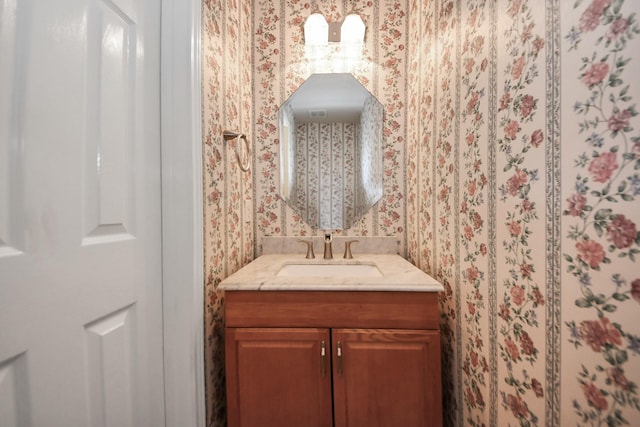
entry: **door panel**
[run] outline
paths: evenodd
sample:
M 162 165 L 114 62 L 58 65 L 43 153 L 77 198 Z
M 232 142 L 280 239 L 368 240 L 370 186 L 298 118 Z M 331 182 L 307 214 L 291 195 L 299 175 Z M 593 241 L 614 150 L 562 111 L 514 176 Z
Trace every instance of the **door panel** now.
M 136 27 L 132 17 L 114 3 L 103 0 L 92 0 L 88 12 L 88 74 L 86 91 L 91 102 L 87 102 L 87 143 L 85 147 L 85 201 L 84 212 L 85 234 L 83 244 L 89 244 L 131 238 L 134 233 L 134 207 L 135 189 L 132 175 L 128 172 L 132 170 L 134 155 L 132 140 L 135 134 L 134 123 L 135 89 Z
M 27 64 L 25 55 L 19 55 L 27 43 L 28 29 L 30 25 L 29 14 L 24 12 L 24 7 L 18 9 L 17 0 L 2 0 L 0 12 L 0 49 L 3 59 L 0 63 L 0 119 L 0 177 L 0 256 L 19 255 L 24 249 L 24 222 L 21 214 L 24 203 L 22 197 L 24 185 L 21 168 L 20 157 L 22 141 L 18 132 L 23 122 L 23 99 L 15 95 L 24 91 L 24 76 Z
M 30 426 L 30 404 L 29 395 L 25 388 L 27 384 L 26 373 L 26 358 L 24 353 L 6 361 L 0 365 L 0 412 L 4 426 Z
M 332 333 L 334 358 L 334 407 L 336 427 L 380 426 L 429 427 L 441 427 L 440 347 L 439 333 L 435 331 L 391 330 L 367 329 L 334 329 Z M 337 353 L 338 346 L 341 350 L 340 362 Z
M 0 169 L 0 426 L 164 426 L 162 351 L 162 315 L 159 100 L 160 1 L 151 0 L 0 0 Z
M 135 307 L 131 306 L 85 326 L 85 335 L 87 355 L 87 373 L 88 381 L 90 426 L 110 425 L 128 427 L 133 426 L 132 389 L 133 368 L 134 364 L 133 356 L 135 332 Z

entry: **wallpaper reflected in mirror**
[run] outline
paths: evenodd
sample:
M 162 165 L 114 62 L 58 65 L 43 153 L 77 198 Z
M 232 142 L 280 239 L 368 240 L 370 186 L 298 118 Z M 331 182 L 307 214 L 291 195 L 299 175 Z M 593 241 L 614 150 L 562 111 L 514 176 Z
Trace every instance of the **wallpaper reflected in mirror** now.
M 350 74 L 312 74 L 280 108 L 280 191 L 283 198 L 311 227 L 323 229 L 347 229 L 370 209 L 382 196 L 383 189 L 382 170 L 382 134 L 383 106 Z

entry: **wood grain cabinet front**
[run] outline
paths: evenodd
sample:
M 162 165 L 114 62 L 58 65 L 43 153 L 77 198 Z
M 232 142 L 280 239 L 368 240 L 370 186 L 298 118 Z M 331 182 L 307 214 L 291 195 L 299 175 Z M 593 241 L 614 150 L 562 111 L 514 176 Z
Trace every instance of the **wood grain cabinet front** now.
M 235 305 L 251 300 L 254 306 L 261 297 L 258 292 L 252 295 L 227 292 L 226 308 L 232 313 L 243 313 L 240 321 L 232 314 L 225 328 L 228 423 L 229 427 L 288 427 L 293 426 L 316 427 L 436 427 L 442 425 L 440 333 L 434 321 L 417 321 L 425 328 L 415 328 L 415 321 L 410 319 L 405 323 L 412 328 L 402 328 L 402 322 L 389 321 L 394 327 L 358 327 L 360 322 L 368 326 L 373 322 L 355 309 L 340 321 L 344 327 L 316 316 L 311 308 L 297 327 L 283 326 L 280 318 L 275 326 L 259 314 L 251 327 L 250 313 Z M 425 305 L 424 310 L 437 310 L 436 294 L 415 294 Z M 377 301 L 380 296 L 362 292 L 357 296 L 363 299 L 363 310 L 372 301 Z M 347 295 L 332 295 L 337 304 L 352 302 Z M 379 316 L 384 319 L 386 307 L 380 306 Z M 297 295 L 303 304 L 311 295 Z M 387 304 L 394 304 L 394 297 L 389 293 Z
M 226 358 L 228 426 L 293 426 L 332 427 L 332 390 L 329 355 L 330 335 L 328 329 L 305 328 L 294 329 L 288 328 L 226 328 Z

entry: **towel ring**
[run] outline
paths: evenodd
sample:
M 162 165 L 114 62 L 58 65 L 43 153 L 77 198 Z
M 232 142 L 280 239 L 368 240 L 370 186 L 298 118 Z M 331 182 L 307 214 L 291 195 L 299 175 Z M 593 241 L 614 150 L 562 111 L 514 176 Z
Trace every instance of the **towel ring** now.
M 250 170 L 250 163 L 251 151 L 249 142 L 245 134 L 242 134 L 226 130 L 222 132 L 224 141 L 228 141 L 234 139 L 238 137 L 244 141 L 244 149 L 245 155 L 244 160 L 240 152 L 241 150 L 241 143 L 236 144 L 235 151 L 236 156 L 239 166 L 242 171 L 246 172 Z

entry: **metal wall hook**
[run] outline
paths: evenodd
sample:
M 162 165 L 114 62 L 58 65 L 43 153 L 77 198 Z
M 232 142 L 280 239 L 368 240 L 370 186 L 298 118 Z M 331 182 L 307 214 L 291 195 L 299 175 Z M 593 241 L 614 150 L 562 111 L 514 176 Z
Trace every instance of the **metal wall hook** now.
M 240 152 L 241 148 L 241 144 L 236 144 L 235 151 L 236 156 L 240 169 L 245 172 L 250 170 L 251 147 L 247 138 L 245 134 L 224 130 L 223 133 L 223 140 L 228 141 L 239 137 L 239 138 L 244 140 L 244 150 L 245 154 L 244 159 Z

